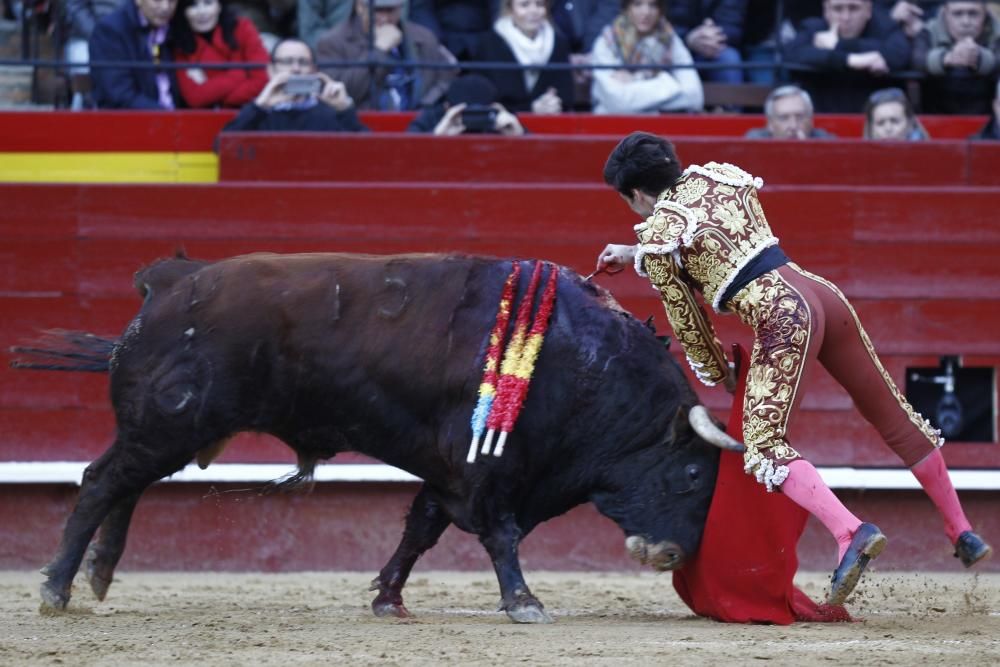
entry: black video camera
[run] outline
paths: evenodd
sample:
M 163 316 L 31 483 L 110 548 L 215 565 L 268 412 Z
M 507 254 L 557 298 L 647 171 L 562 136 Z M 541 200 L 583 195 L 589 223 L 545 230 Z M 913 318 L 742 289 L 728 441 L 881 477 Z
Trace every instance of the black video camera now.
M 461 111 L 462 123 L 465 128 L 465 133 L 496 133 L 496 120 L 498 112 L 495 108 L 489 105 L 479 105 L 469 104 Z

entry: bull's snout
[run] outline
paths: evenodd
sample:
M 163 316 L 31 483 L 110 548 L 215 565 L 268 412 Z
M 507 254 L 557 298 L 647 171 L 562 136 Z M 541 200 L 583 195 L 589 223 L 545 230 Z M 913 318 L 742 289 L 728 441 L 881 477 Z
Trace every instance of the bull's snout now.
M 632 535 L 627 538 L 625 544 L 627 550 L 632 558 L 643 564 L 648 565 L 660 571 L 672 570 L 677 568 L 684 562 L 684 553 L 681 547 L 675 543 L 668 541 L 663 541 L 655 543 L 650 542 L 642 536 Z

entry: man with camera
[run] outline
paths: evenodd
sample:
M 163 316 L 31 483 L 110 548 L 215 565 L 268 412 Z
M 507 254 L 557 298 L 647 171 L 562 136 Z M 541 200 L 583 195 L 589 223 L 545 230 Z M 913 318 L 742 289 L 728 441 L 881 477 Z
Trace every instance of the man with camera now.
M 344 84 L 316 71 L 314 52 L 304 41 L 292 37 L 278 42 L 272 51 L 271 62 L 268 67 L 269 81 L 257 98 L 242 108 L 236 118 L 224 127 L 222 131 L 318 131 L 345 132 L 368 131 L 359 120 L 353 100 L 348 94 Z
M 408 132 L 432 133 L 437 136 L 454 136 L 462 134 L 498 134 L 508 136 L 520 136 L 526 132 L 516 116 L 497 102 L 498 91 L 490 80 L 479 74 L 466 74 L 455 79 L 448 88 L 444 101 L 423 109 L 407 128 Z

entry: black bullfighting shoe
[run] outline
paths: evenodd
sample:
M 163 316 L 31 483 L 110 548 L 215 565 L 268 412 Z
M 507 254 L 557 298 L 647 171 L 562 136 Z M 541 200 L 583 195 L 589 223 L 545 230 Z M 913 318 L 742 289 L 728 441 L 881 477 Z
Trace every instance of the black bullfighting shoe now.
M 868 523 L 862 523 L 852 537 L 851 542 L 838 567 L 833 574 L 831 582 L 831 590 L 827 600 L 828 605 L 842 605 L 857 584 L 869 561 L 877 557 L 882 552 L 888 540 L 876 525 Z
M 993 551 L 991 546 L 982 539 L 979 535 L 972 531 L 965 531 L 959 535 L 955 545 L 955 551 L 954 555 L 961 560 L 962 564 L 967 568 L 982 560 L 989 558 Z

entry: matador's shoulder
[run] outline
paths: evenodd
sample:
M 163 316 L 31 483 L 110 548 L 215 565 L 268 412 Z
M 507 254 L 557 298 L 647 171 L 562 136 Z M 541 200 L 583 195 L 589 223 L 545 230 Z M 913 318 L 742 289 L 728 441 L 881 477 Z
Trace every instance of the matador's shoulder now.
M 702 176 L 719 183 L 736 187 L 748 187 L 752 186 L 760 190 L 764 184 L 760 177 L 755 177 L 748 172 L 737 166 L 729 163 L 720 163 L 712 161 L 702 165 L 690 165 L 682 172 L 685 179 L 694 175 Z

